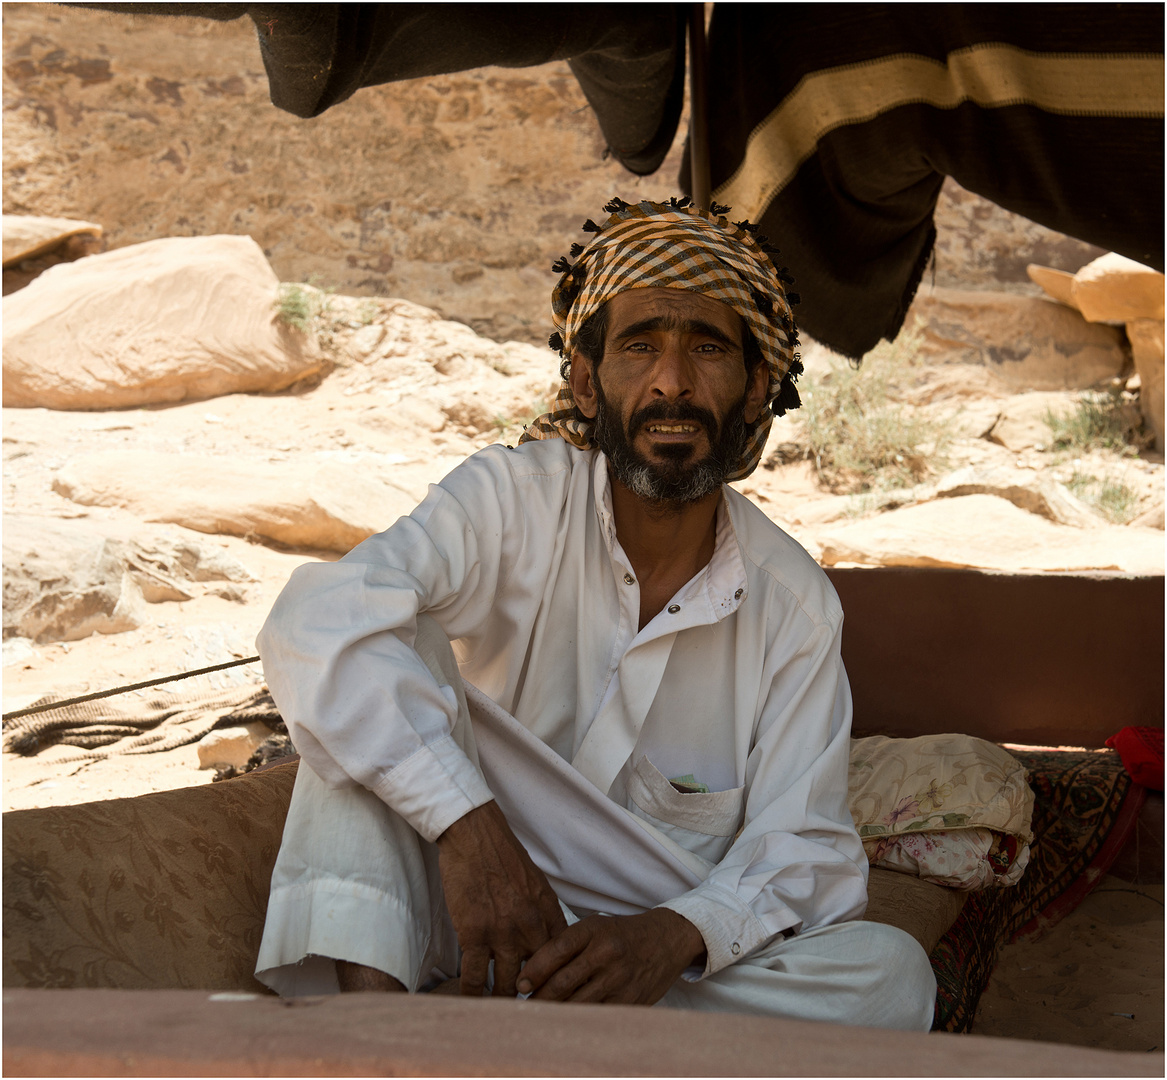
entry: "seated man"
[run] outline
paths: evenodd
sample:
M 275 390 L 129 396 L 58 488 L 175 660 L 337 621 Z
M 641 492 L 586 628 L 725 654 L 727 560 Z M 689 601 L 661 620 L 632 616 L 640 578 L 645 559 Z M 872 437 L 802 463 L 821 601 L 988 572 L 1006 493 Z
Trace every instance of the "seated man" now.
M 867 864 L 846 804 L 851 701 L 840 655 L 841 609 L 827 578 L 806 552 L 725 481 L 747 477 L 758 464 L 774 413 L 798 406 L 795 327 L 779 273 L 749 227 L 675 204 L 613 202 L 593 241 L 564 265 L 552 302 L 565 378 L 552 412 L 531 424 L 517 449 L 491 445 L 451 472 L 414 512 L 336 561 L 297 568 L 258 638 L 269 686 L 303 756 L 274 878 L 257 976 L 284 995 L 354 989 L 420 990 L 459 972 L 461 993 L 665 1005 L 928 1030 L 936 987 L 925 952 L 906 932 L 864 921 Z

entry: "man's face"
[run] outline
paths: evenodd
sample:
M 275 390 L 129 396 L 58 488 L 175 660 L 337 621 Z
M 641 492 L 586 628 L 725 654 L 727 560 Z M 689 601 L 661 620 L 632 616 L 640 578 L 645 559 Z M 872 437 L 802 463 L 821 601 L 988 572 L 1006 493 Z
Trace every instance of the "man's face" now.
M 729 305 L 689 291 L 656 288 L 629 290 L 608 302 L 608 324 L 603 361 L 590 376 L 582 397 L 572 380 L 578 405 L 596 421 L 595 438 L 621 482 L 640 497 L 659 502 L 682 503 L 698 500 L 718 489 L 743 452 L 747 436 L 746 424 L 756 421 L 763 405 L 768 373 L 762 363 L 747 377 L 742 349 L 743 321 Z

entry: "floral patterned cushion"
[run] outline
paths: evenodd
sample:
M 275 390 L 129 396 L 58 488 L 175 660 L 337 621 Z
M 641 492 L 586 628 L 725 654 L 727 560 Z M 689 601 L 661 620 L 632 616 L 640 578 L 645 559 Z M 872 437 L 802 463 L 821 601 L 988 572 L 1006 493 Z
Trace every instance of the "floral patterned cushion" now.
M 4 986 L 239 989 L 267 992 L 252 976 L 267 903 L 270 880 L 297 769 L 293 763 L 210 785 L 103 802 L 10 812 L 3 815 L 3 982 Z
M 1034 800 L 1023 766 L 1000 746 L 977 738 L 956 734 L 939 734 L 910 739 L 894 739 L 881 736 L 852 740 L 848 804 L 871 864 L 916 875 L 925 880 L 960 889 L 1016 884 L 1028 861 Z

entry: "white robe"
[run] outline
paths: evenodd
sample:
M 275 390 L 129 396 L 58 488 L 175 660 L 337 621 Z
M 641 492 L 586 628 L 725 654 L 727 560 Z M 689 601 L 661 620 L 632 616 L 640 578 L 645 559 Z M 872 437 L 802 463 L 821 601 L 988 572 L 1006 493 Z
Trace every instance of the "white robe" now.
M 606 458 L 557 440 L 484 449 L 451 472 L 414 512 L 335 562 L 300 566 L 277 601 L 258 639 L 268 683 L 302 755 L 328 784 L 367 787 L 427 841 L 493 795 L 480 772 L 451 737 L 457 707 L 412 649 L 419 611 L 430 614 L 453 643 L 462 674 L 603 793 L 714 866 L 704 881 L 666 903 L 696 925 L 708 943 L 708 976 L 786 933 L 856 918 L 864 911 L 867 864 L 846 805 L 850 696 L 840 656 L 841 608 L 827 577 L 802 548 L 738 492 L 724 488 L 713 559 L 640 631 L 639 586 L 615 533 Z M 691 773 L 709 794 L 679 794 L 668 781 Z

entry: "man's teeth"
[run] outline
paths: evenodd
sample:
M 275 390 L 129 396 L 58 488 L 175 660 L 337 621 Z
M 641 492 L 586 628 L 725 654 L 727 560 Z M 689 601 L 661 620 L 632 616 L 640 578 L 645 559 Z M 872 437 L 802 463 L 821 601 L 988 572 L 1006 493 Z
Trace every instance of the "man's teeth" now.
M 692 433 L 698 431 L 698 426 L 691 424 L 665 424 L 657 423 L 648 425 L 649 432 L 668 433 Z

